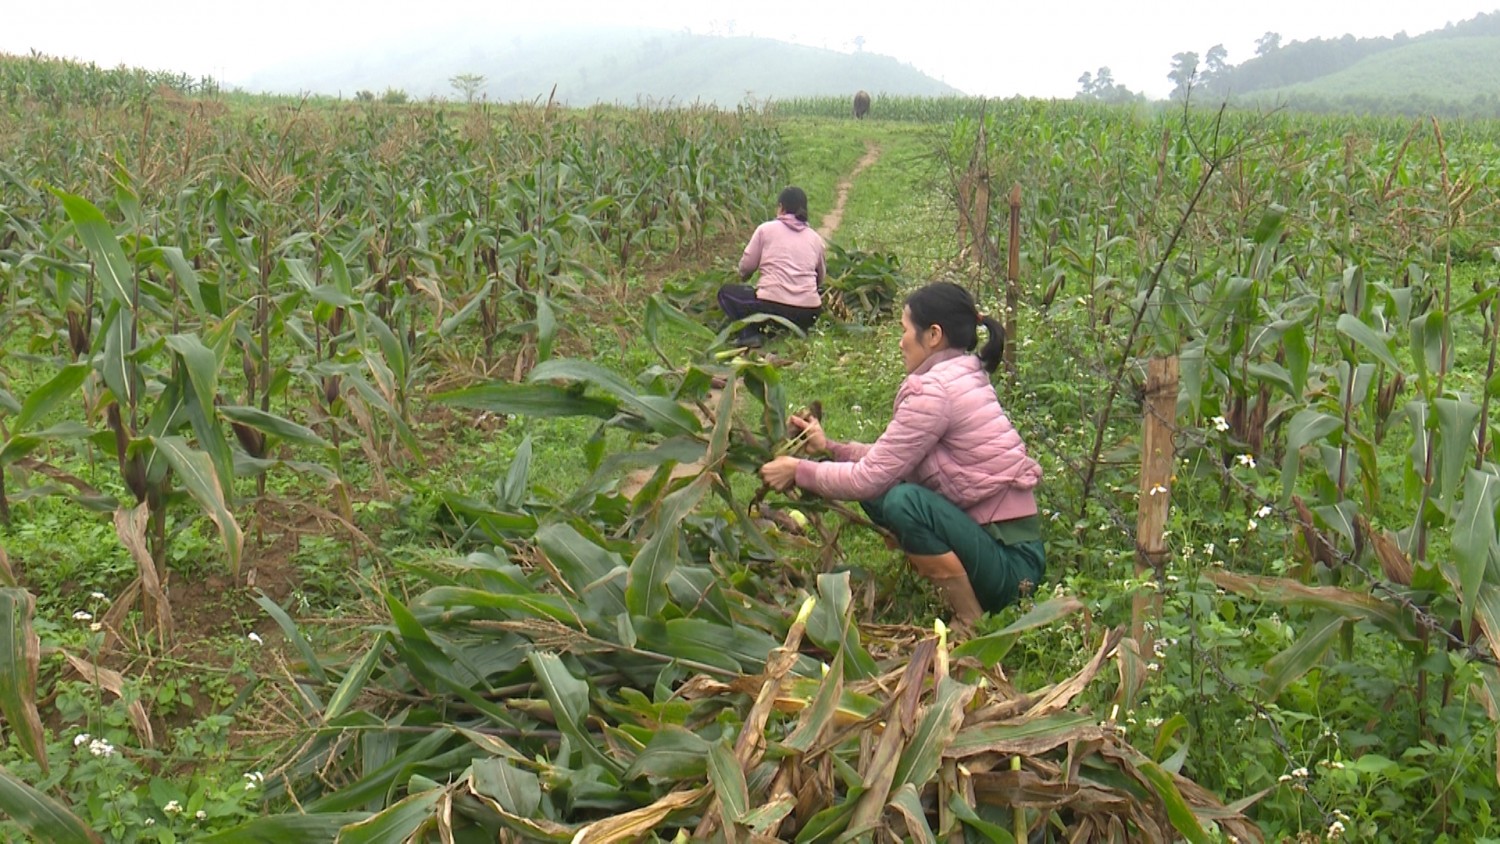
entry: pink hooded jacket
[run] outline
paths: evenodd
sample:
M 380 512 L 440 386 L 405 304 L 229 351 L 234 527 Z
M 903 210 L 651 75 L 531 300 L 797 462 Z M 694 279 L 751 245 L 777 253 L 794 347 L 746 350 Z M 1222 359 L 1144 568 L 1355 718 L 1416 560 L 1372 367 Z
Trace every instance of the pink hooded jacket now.
M 1033 491 L 1042 476 L 1040 465 L 1028 456 L 1022 440 L 998 402 L 993 386 L 978 357 L 958 349 L 945 349 L 930 356 L 904 380 L 897 393 L 893 418 L 874 445 L 829 442 L 833 462 L 799 461 L 796 472 L 796 485 L 826 498 L 846 500 L 871 500 L 904 481 L 916 483 L 942 494 L 981 525 L 1033 515 L 1038 511 Z
M 821 299 L 818 287 L 826 274 L 825 245 L 821 235 L 791 214 L 781 214 L 776 219 L 760 224 L 754 232 L 741 257 L 739 268 L 741 278 L 748 278 L 758 269 L 762 274 L 756 286 L 756 298 L 791 306 L 813 308 L 821 307 Z

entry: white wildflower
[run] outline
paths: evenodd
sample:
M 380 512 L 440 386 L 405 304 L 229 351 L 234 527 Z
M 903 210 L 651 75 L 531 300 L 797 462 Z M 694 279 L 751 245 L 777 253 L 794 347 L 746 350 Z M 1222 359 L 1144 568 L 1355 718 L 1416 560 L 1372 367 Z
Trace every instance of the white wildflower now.
M 163 806 L 163 811 L 165 814 L 172 815 L 183 813 L 183 808 L 178 800 L 174 799 Z
M 247 637 L 251 641 L 259 645 L 263 644 L 263 639 L 258 634 L 254 632 L 250 632 Z
M 264 774 L 259 771 L 255 771 L 244 774 L 246 780 L 245 787 L 245 791 L 252 791 L 264 785 Z
M 80 610 L 74 613 L 73 616 L 74 620 L 81 621 L 92 621 L 93 617 L 89 612 Z
M 115 747 L 107 741 L 102 739 L 92 739 L 89 744 L 89 752 L 96 757 L 107 758 L 115 754 Z
M 1153 729 L 1158 728 L 1163 724 L 1163 719 L 1159 717 L 1149 717 L 1146 721 L 1147 727 Z
M 1247 525 L 1247 531 L 1254 531 L 1258 529 L 1258 521 L 1252 518 L 1248 520 Z
M 1242 466 L 1252 469 L 1256 467 L 1256 462 L 1254 456 L 1250 454 L 1241 454 L 1236 456 L 1236 461 Z
M 1224 416 L 1217 416 L 1212 419 L 1213 426 L 1217 432 L 1227 432 L 1230 426 Z
M 156 822 L 155 818 L 148 817 L 144 819 L 143 824 L 146 826 L 154 826 Z
M 1345 831 L 1345 826 L 1341 821 L 1335 820 L 1329 826 L 1327 832 L 1327 837 L 1329 841 L 1341 839 Z
M 90 597 L 97 601 L 106 601 L 108 600 L 107 596 L 103 593 L 98 591 L 91 592 Z
M 99 632 L 102 628 L 102 623 L 98 622 L 94 622 L 89 625 L 90 632 Z
M 856 404 L 851 406 L 851 411 L 857 414 L 862 412 L 862 405 Z
M 1278 782 L 1288 782 L 1293 778 L 1288 774 L 1283 774 L 1278 777 Z
M 1292 776 L 1300 778 L 1307 778 L 1309 774 L 1307 767 L 1300 767 L 1292 770 Z
M 1207 542 L 1203 547 L 1203 551 L 1206 556 L 1211 556 L 1214 554 L 1216 546 L 1214 542 Z
M 1154 496 L 1160 494 L 1166 494 L 1168 491 L 1164 485 L 1159 484 L 1152 487 L 1149 491 L 1149 496 Z
M 74 748 L 79 747 L 91 740 L 90 734 L 86 733 L 80 733 L 74 737 L 73 742 Z
M 1149 672 L 1157 672 L 1161 669 L 1159 663 L 1153 661 L 1146 664 L 1145 668 Z
M 1255 514 L 1257 518 L 1264 518 L 1268 516 L 1272 513 L 1272 508 L 1268 505 L 1264 505 L 1257 510 Z
M 206 811 L 202 810 L 198 810 L 195 814 L 195 818 L 200 821 L 206 819 L 207 815 Z

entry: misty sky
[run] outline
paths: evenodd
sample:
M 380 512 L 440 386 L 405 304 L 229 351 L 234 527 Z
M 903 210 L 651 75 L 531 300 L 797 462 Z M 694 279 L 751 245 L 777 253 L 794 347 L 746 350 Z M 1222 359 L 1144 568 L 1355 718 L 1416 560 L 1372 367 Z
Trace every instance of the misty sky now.
M 703 34 L 755 35 L 850 52 L 858 35 L 865 51 L 892 56 L 971 95 L 1068 97 L 1077 91 L 1079 74 L 1108 65 L 1116 82 L 1154 97 L 1166 96 L 1172 54 L 1190 49 L 1201 56 L 1214 44 L 1224 43 L 1232 65 L 1254 56 L 1255 41 L 1268 30 L 1281 34 L 1284 43 L 1318 37 L 1418 34 L 1500 8 L 1500 1 L 1449 0 L 1338 2 L 1327 0 L 1263 0 L 1251 3 L 1206 3 L 1197 7 L 1140 0 L 1078 0 L 1032 4 L 986 2 L 945 4 L 733 2 L 678 0 L 536 0 L 523 4 L 498 0 L 452 0 L 436 3 L 261 0 L 255 3 L 207 3 L 184 0 L 56 0 L 11 3 L 0 17 L 0 52 L 24 54 L 32 50 L 109 65 L 120 64 L 214 76 L 233 86 L 280 62 L 346 51 L 361 44 L 385 44 L 426 27 L 464 23 L 508 45 L 507 27 L 518 23 L 551 21 L 660 27 Z

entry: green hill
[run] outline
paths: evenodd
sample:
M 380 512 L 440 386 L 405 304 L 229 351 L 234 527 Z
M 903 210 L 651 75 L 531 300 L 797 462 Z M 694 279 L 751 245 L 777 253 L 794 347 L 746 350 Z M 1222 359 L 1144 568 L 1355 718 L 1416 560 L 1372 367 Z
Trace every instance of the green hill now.
M 1500 117 L 1500 14 L 1486 14 L 1414 37 L 1401 33 L 1391 37 L 1357 39 L 1352 36 L 1270 45 L 1258 55 L 1238 65 L 1200 76 L 1199 84 L 1209 97 L 1226 97 L 1242 103 L 1285 105 L 1294 109 Z
M 1473 37 L 1414 43 L 1362 59 L 1347 68 L 1311 81 L 1260 92 L 1258 96 L 1339 98 L 1377 98 L 1400 99 L 1428 97 L 1446 101 L 1466 102 L 1478 95 L 1500 93 L 1500 37 Z
M 365 49 L 345 57 L 323 56 L 274 68 L 248 79 L 243 87 L 254 91 L 353 95 L 357 92 L 399 89 L 416 98 L 460 96 L 449 80 L 462 73 L 485 77 L 477 93 L 493 101 L 524 101 L 547 97 L 556 85 L 556 99 L 577 106 L 603 102 L 633 104 L 640 102 L 711 103 L 726 107 L 748 101 L 822 95 L 847 95 L 859 89 L 894 95 L 950 95 L 962 92 L 892 58 L 868 53 L 850 54 L 759 38 L 705 36 L 646 29 L 571 28 L 564 30 L 531 29 L 508 32 L 497 38 L 481 33 L 444 32 L 412 37 L 398 45 Z

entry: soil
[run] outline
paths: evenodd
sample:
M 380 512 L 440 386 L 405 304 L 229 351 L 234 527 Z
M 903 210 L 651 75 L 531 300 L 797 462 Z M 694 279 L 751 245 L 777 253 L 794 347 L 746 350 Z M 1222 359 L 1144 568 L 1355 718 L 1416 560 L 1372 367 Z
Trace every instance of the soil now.
M 825 240 L 830 240 L 841 224 L 845 206 L 855 178 L 868 168 L 878 161 L 881 151 L 878 145 L 867 141 L 865 154 L 850 173 L 840 182 L 836 190 L 836 199 L 833 207 L 823 218 L 818 230 Z

